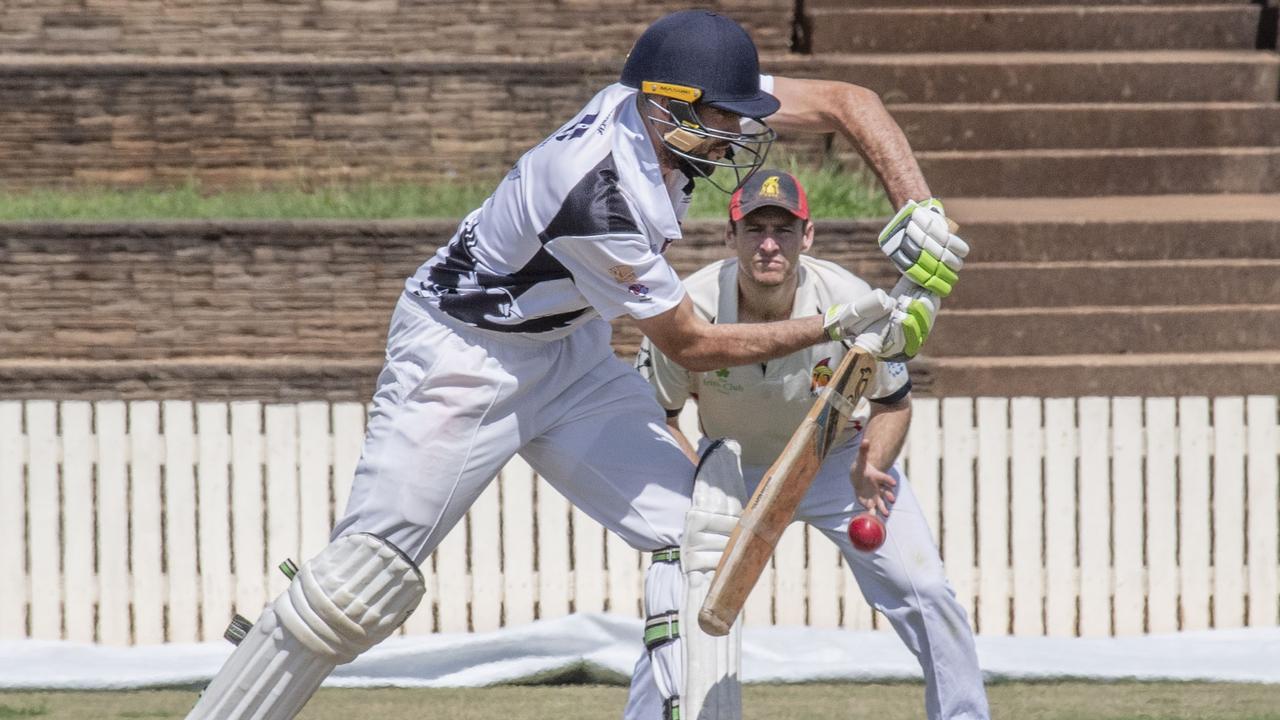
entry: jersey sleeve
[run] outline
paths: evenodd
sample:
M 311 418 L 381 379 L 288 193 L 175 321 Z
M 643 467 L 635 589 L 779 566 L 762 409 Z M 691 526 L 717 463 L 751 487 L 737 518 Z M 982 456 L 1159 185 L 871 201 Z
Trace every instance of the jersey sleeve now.
M 569 271 L 578 290 L 607 321 L 627 314 L 638 319 L 652 317 L 675 307 L 684 297 L 685 291 L 677 274 L 662 256 L 654 252 L 647 239 L 641 234 L 613 234 L 587 237 L 558 237 L 545 243 L 546 250 Z
M 911 391 L 911 382 L 906 363 L 900 362 L 878 361 L 874 383 L 867 395 L 871 402 L 882 404 L 894 404 L 906 396 Z
M 660 350 L 653 345 L 646 336 L 642 341 L 637 357 L 636 366 L 642 376 L 654 387 L 659 404 L 670 414 L 680 412 L 691 393 L 692 378 L 690 372 L 673 361 Z

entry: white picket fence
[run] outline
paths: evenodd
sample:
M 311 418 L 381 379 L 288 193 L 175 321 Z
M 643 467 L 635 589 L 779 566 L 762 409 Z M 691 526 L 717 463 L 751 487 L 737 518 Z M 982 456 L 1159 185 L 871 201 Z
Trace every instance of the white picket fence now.
M 904 459 L 910 479 L 941 546 L 951 582 L 981 634 L 1091 636 L 1277 624 L 1278 585 L 1277 397 L 918 399 Z M 233 610 L 252 618 L 287 582 L 275 565 L 288 556 L 302 561 L 324 546 L 336 509 L 344 506 L 362 438 L 365 409 L 361 404 L 0 401 L 0 639 L 29 637 L 123 644 L 219 638 Z M 424 568 L 430 595 L 404 632 L 482 631 L 580 611 L 639 614 L 645 558 L 606 532 L 542 482 L 518 458 L 506 467 Z M 747 622 L 867 629 L 885 626 L 867 607 L 834 547 L 811 529 L 791 527 L 745 610 Z

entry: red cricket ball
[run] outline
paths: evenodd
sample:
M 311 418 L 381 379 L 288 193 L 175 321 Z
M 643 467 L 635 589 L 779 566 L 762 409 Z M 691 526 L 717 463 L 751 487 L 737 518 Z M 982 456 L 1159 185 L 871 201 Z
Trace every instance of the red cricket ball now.
M 873 552 L 882 546 L 886 537 L 886 529 L 884 524 L 874 512 L 864 512 L 854 517 L 849 524 L 848 534 L 854 547 L 863 552 Z

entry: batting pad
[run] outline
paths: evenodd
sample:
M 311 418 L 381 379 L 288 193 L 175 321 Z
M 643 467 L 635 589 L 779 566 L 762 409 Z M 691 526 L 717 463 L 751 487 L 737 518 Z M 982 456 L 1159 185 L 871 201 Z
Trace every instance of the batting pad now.
M 747 498 L 740 462 L 740 447 L 734 440 L 719 440 L 712 443 L 703 455 L 696 471 L 691 508 L 687 514 L 681 553 L 681 564 L 686 577 L 686 592 L 680 619 L 684 658 L 685 680 L 682 708 L 683 720 L 739 720 L 742 714 L 740 677 L 741 623 L 737 621 L 726 636 L 716 637 L 705 633 L 699 626 L 698 613 L 708 593 L 713 576 L 731 534 L 741 515 Z
M 425 592 L 425 583 L 417 567 L 389 542 L 367 533 L 340 537 L 300 568 L 286 592 L 271 603 L 204 692 L 187 720 L 288 720 L 295 717 L 335 666 L 349 662 L 390 635 L 415 609 Z

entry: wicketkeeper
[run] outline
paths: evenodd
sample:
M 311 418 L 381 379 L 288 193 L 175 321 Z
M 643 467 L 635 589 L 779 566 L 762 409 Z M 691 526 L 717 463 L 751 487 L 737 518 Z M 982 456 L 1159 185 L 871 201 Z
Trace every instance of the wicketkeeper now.
M 925 680 L 925 707 L 929 720 L 987 719 L 989 712 L 968 620 L 945 576 L 939 552 L 906 477 L 897 462 L 911 418 L 911 383 L 905 363 L 881 361 L 844 437 L 837 438 L 796 513 L 796 520 L 810 524 L 837 545 L 867 601 L 884 615 L 921 664 Z M 684 280 L 697 314 L 715 324 L 759 323 L 801 316 L 868 293 L 869 284 L 839 266 L 807 255 L 816 235 L 804 189 L 792 175 L 778 170 L 760 170 L 731 197 L 725 240 L 734 257 L 710 264 Z M 789 440 L 848 349 L 840 342 L 819 343 L 791 355 L 765 362 L 695 373 L 682 367 L 645 340 L 636 364 L 654 387 L 673 435 L 692 453 L 692 447 L 678 426 L 678 417 L 687 399 L 695 399 L 703 437 L 698 448 L 704 454 L 712 444 L 707 438 L 731 438 L 741 445 L 743 492 L 749 497 Z M 871 553 L 855 550 L 847 533 L 850 518 L 870 508 L 886 519 L 887 540 Z M 645 703 L 639 682 L 633 683 L 632 703 Z M 642 660 L 637 676 L 651 672 Z

